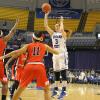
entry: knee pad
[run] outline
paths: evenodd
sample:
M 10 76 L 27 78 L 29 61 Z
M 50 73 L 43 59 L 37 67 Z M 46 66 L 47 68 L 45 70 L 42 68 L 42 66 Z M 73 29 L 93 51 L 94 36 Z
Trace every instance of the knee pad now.
M 66 81 L 67 80 L 66 71 L 67 70 L 63 70 L 61 71 L 62 81 Z
M 50 89 L 49 86 L 50 85 L 48 85 L 44 87 L 44 91 L 47 93 L 48 93 Z
M 60 81 L 60 72 L 54 72 L 55 76 L 55 81 Z
M 66 76 L 62 76 L 62 81 L 67 81 L 67 80 Z
M 19 85 L 19 81 L 14 80 L 16 81 L 14 82 L 15 86 L 16 90 L 17 89 Z

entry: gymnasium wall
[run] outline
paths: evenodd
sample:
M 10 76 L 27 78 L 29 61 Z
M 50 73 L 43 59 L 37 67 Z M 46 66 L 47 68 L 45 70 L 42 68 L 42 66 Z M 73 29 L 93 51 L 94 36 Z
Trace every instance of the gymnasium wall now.
M 48 2 L 48 0 L 0 0 L 0 6 L 11 7 L 19 8 L 33 10 L 34 11 L 36 7 L 41 7 L 41 6 L 44 2 Z
M 40 8 L 43 3 L 45 2 L 49 2 L 49 0 L 0 0 L 0 6 L 13 7 L 21 8 L 28 9 L 35 11 L 35 8 Z M 70 7 L 74 9 L 82 9 L 86 10 L 95 9 L 99 9 L 100 11 L 100 0 L 70 0 Z M 54 1 L 56 0 L 51 0 Z
M 78 9 L 84 9 L 85 8 L 85 4 L 86 2 L 85 1 L 87 0 L 70 0 L 70 4 L 71 8 Z
M 31 3 L 34 1 L 35 0 L 0 0 L 0 6 L 3 7 L 1 6 L 5 7 L 9 7 L 22 8 L 27 9 L 31 7 Z M 30 1 L 30 2 L 29 3 L 29 1 Z M 31 1 L 32 1 L 32 2 L 31 2 Z
M 14 25 L 14 21 L 15 23 L 17 16 L 19 19 L 19 23 L 17 28 L 22 30 L 26 30 L 27 29 L 28 19 L 29 14 L 29 10 L 25 10 L 16 8 L 4 7 L 0 7 L 0 21 L 2 21 L 1 25 L 0 23 L 0 27 L 2 30 L 2 26 L 6 26 L 6 30 L 7 29 L 8 29 L 12 28 L 8 25 L 12 23 L 11 22 L 13 22 L 12 24 Z M 3 22 L 4 20 L 4 24 Z M 6 21 L 6 25 L 5 24 Z
M 69 69 L 91 69 L 100 70 L 100 50 L 90 49 L 92 50 L 69 50 Z
M 87 1 L 86 4 L 86 9 L 88 10 L 92 10 L 92 9 L 96 10 L 100 10 L 100 0 L 85 0 Z

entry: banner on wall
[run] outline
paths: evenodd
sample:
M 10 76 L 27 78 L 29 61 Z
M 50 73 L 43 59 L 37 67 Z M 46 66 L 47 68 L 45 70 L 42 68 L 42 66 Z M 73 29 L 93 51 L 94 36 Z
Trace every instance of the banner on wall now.
M 63 9 L 59 10 L 55 9 L 57 10 L 52 10 L 49 15 L 49 18 L 59 18 L 61 16 L 65 17 L 63 18 L 74 19 L 79 19 L 81 15 L 83 10 L 81 9 L 65 9 L 61 10 Z M 41 9 L 42 8 L 36 8 L 36 18 L 44 18 L 44 14 Z
M 66 8 L 70 8 L 70 0 L 49 0 L 49 2 L 52 7 L 52 8 L 56 9 L 61 8 L 61 9 Z

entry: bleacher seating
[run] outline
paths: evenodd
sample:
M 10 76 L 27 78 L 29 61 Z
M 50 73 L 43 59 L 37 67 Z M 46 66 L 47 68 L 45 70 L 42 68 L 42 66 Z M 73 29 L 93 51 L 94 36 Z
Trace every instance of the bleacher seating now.
M 76 31 L 79 23 L 79 19 L 64 19 L 64 28 L 65 30 L 70 29 L 74 32 Z M 43 19 L 35 18 L 34 29 L 34 30 L 38 30 L 45 31 L 44 24 L 44 19 L 42 18 Z M 49 19 L 48 22 L 50 28 L 54 29 L 54 25 L 56 24 L 57 19 Z
M 85 25 L 84 32 L 93 32 L 93 31 L 95 27 L 96 23 L 100 23 L 100 11 L 90 11 L 88 14 L 87 20 Z
M 77 33 L 73 33 L 72 37 L 68 40 L 67 41 L 67 46 L 71 47 L 72 46 L 80 46 L 84 48 L 86 45 L 87 49 L 89 47 L 95 47 L 96 43 L 96 37 L 91 33 L 93 32 L 89 33 L 90 32 L 83 33 L 79 33 L 75 32 Z
M 6 20 L 16 20 L 17 16 L 19 19 L 18 29 L 26 30 L 27 28 L 28 19 L 29 11 L 28 10 L 24 10 L 15 8 L 1 7 L 0 8 L 0 20 L 3 20 L 1 19 Z

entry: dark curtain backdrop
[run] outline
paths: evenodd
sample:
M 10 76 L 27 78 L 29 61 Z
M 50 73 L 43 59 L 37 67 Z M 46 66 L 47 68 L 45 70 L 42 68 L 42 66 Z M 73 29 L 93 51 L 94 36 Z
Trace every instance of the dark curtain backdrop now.
M 100 51 L 98 50 L 72 50 L 67 52 L 69 52 L 69 68 L 72 69 L 93 69 L 100 70 Z
M 68 50 L 69 60 L 69 69 L 91 69 L 100 70 L 100 50 Z M 47 54 L 49 55 L 45 57 L 44 60 L 45 64 L 47 68 L 52 68 L 53 65 L 51 64 L 53 64 L 52 59 L 52 55 L 51 54 Z

